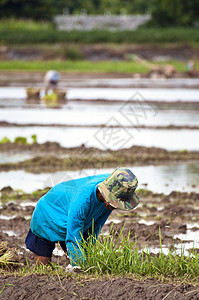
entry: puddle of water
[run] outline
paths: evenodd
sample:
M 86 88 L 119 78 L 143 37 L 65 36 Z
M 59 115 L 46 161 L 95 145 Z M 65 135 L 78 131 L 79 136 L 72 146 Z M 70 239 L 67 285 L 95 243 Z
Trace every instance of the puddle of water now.
M 125 100 L 127 101 L 134 98 L 135 99 L 138 92 L 141 96 L 140 98 L 145 100 L 152 101 L 164 101 L 171 102 L 178 101 L 189 102 L 187 101 L 199 102 L 198 89 L 181 89 L 183 88 L 174 89 L 156 88 L 158 89 L 148 88 L 122 88 L 118 89 L 112 88 L 78 88 L 74 89 L 68 89 L 67 99 L 84 99 L 91 100 L 95 99 L 116 100 L 120 101 Z
M 44 127 L 32 127 L 18 128 L 13 127 L 9 128 L 5 128 L 0 131 L 0 139 L 6 137 L 13 141 L 18 136 L 27 137 L 28 142 L 31 142 L 31 135 L 36 134 L 37 136 L 38 143 L 44 143 L 48 141 L 57 142 L 64 147 L 75 147 L 84 144 L 88 147 L 96 147 L 104 150 L 108 148 L 114 150 L 116 150 L 124 147 L 128 148 L 134 145 L 163 148 L 169 150 L 182 150 L 197 151 L 199 148 L 199 130 L 190 130 L 186 129 L 182 130 L 166 130 L 144 129 L 139 130 L 132 128 L 125 129 L 124 127 L 112 129 L 100 128 L 66 128 Z
M 33 174 L 22 171 L 10 171 L 8 172 L 0 172 L 0 189 L 6 186 L 11 186 L 14 190 L 19 189 L 24 191 L 25 192 L 30 192 L 30 193 L 38 189 L 40 189 L 44 188 L 44 183 L 48 175 L 46 174 Z
M 196 86 L 196 88 L 199 84 L 199 79 L 197 78 L 190 79 L 178 78 L 167 79 L 163 78 L 159 78 L 155 79 L 151 78 L 102 78 L 98 79 L 91 79 L 83 80 L 73 83 L 75 82 L 70 82 L 69 85 L 72 86 L 79 86 L 102 87 L 106 86 L 125 87 L 166 87 L 172 88 L 171 87 L 177 88 L 184 87 L 192 87 Z
M 8 236 L 17 236 L 17 234 L 12 230 L 4 230 L 1 232 L 8 234 Z
M 118 224 L 122 222 L 120 219 L 115 218 L 111 218 L 107 220 L 105 224 L 110 224 L 111 223 Z
M 18 162 L 28 159 L 32 157 L 33 156 L 25 152 L 21 152 L 23 153 L 16 153 L 10 154 L 4 153 L 0 153 L 0 163 L 11 163 Z
M 162 246 L 162 249 L 161 249 L 158 247 L 153 247 L 149 246 L 151 247 L 147 247 L 143 249 L 145 251 L 143 252 L 157 254 L 161 252 L 162 251 L 164 255 L 168 255 L 169 251 L 169 250 L 166 246 Z M 141 250 L 140 251 L 141 253 Z
M 147 221 L 143 219 L 141 220 L 137 223 L 142 224 L 149 226 L 154 224 L 156 222 L 154 221 Z
M 15 218 L 16 216 L 17 215 L 12 216 L 2 215 L 0 215 L 0 220 L 10 220 Z
M 110 100 L 127 101 L 130 99 L 135 98 L 135 95 L 139 92 L 144 100 L 173 102 L 174 101 L 181 101 L 185 102 L 190 101 L 199 102 L 198 91 L 197 89 L 186 89 L 180 88 L 176 89 L 156 88 L 119 88 L 121 89 L 113 88 L 72 88 L 68 90 L 67 99 L 71 100 L 78 99 L 84 99 L 88 100 L 101 99 Z M 26 98 L 26 91 L 24 88 L 16 87 L 0 87 L 0 99 L 22 99 Z
M 178 255 L 181 255 L 182 252 L 185 256 L 188 256 L 189 254 L 189 250 L 193 249 L 198 249 L 199 247 L 199 230 L 197 231 L 195 231 L 187 230 L 186 234 L 178 234 L 174 235 L 173 239 L 179 238 L 182 242 L 177 244 L 176 242 L 174 245 L 176 249 L 176 252 L 174 252 Z M 149 247 L 152 253 L 156 254 L 160 252 L 161 250 L 160 248 Z M 169 249 L 164 245 L 162 249 L 162 252 L 166 255 L 169 253 Z
M 192 242 L 188 243 L 184 242 L 186 243 L 178 244 L 174 244 L 174 245 L 176 249 L 174 253 L 180 256 L 182 253 L 185 256 L 189 256 L 189 250 L 192 250 L 194 246 L 194 249 L 198 249 L 199 247 L 199 243 Z M 164 255 L 168 255 L 169 253 L 169 249 L 164 245 L 163 244 L 162 249 L 158 247 L 152 247 L 144 248 L 144 249 L 146 253 L 150 252 L 154 254 L 159 254 L 157 253 L 163 252 Z
M 26 90 L 24 88 L 20 87 L 0 87 L 0 98 L 3 99 L 25 99 L 26 97 Z
M 198 177 L 199 171 L 199 163 L 184 163 L 180 164 L 176 164 L 157 166 L 138 166 L 128 167 L 137 175 L 139 182 L 138 188 L 146 188 L 145 184 L 147 181 L 147 189 L 152 191 L 155 193 L 161 193 L 168 194 L 173 191 L 188 192 L 195 192 L 199 193 Z M 24 171 L 18 171 L 0 172 L 0 189 L 6 186 L 10 185 L 14 189 L 20 189 L 26 192 L 32 192 L 38 189 L 42 189 L 46 187 L 51 187 L 61 182 L 73 179 L 100 174 L 107 173 L 111 173 L 113 170 L 113 168 L 109 169 L 87 169 L 75 171 L 59 172 L 51 174 L 47 173 L 36 174 L 28 173 Z
M 174 238 L 178 238 L 183 241 L 193 241 L 194 245 L 195 248 L 197 244 L 197 247 L 199 247 L 199 229 L 198 231 L 186 230 L 188 231 L 184 234 L 180 234 L 174 235 Z
M 143 125 L 148 126 L 162 126 L 175 125 L 199 126 L 199 120 L 198 115 L 199 109 L 190 108 L 189 110 L 182 105 L 181 109 L 175 106 L 169 107 L 165 109 L 154 104 L 153 108 L 148 106 L 142 107 L 138 104 L 132 104 L 127 108 L 132 110 L 131 115 L 127 110 L 126 104 L 99 104 L 93 105 L 86 103 L 77 105 L 71 103 L 67 107 L 60 109 L 52 109 L 48 108 L 44 109 L 34 108 L 4 108 L 0 110 L 0 121 L 4 121 L 12 123 L 23 124 L 48 124 L 71 125 L 92 125 L 92 126 L 104 124 L 115 125 L 114 119 L 123 126 Z M 140 117 L 140 109 L 145 109 L 143 110 Z
M 199 231 L 199 223 L 190 223 L 188 224 L 187 225 L 188 230 L 189 229 L 198 228 Z
M 2 99 L 0 94 L 0 107 L 20 107 L 26 105 L 26 100 L 24 99 Z
M 35 207 L 37 203 L 29 201 L 30 202 L 23 202 L 19 204 L 19 205 L 25 209 L 25 207 L 30 206 L 31 206 Z
M 63 256 L 64 255 L 64 251 L 56 246 L 54 250 L 53 251 L 53 255 L 59 256 Z

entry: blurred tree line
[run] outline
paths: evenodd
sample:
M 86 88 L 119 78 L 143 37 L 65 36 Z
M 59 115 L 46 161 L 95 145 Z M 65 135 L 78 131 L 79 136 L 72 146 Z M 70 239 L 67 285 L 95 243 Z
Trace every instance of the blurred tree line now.
M 117 14 L 139 14 L 151 13 L 152 16 L 151 25 L 155 25 L 164 27 L 173 26 L 192 26 L 199 21 L 199 0 L 29 0 L 31 1 L 23 0 L 0 0 L 0 18 L 7 18 L 11 17 L 20 18 L 29 18 L 37 20 L 51 20 L 55 14 L 60 14 L 64 13 L 77 14 L 83 13 L 92 14 L 102 14 L 106 13 Z

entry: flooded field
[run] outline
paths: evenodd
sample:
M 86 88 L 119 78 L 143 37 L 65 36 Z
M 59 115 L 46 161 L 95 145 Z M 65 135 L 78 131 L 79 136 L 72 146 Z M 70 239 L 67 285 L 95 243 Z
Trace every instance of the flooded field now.
M 67 90 L 67 100 L 87 100 L 91 101 L 93 100 L 116 101 L 126 101 L 130 100 L 136 102 L 138 99 L 147 101 L 162 102 L 174 102 L 178 101 L 185 102 L 189 101 L 192 102 L 199 102 L 198 93 L 198 89 L 190 89 L 180 88 L 176 89 L 156 88 L 115 88 L 94 88 L 91 87 L 87 88 L 71 88 Z M 12 99 L 14 98 L 18 99 L 22 99 L 26 98 L 26 89 L 18 87 L 10 87 L 8 88 L 4 87 L 0 87 L 0 98 L 8 99 Z
M 131 230 L 131 240 L 135 242 L 135 235 L 139 248 L 148 247 L 152 253 L 160 252 L 159 228 L 161 232 L 163 252 L 167 253 L 171 249 L 177 253 L 184 249 L 186 256 L 193 247 L 199 249 L 199 212 L 199 96 L 198 81 L 191 81 L 187 79 L 154 81 L 144 80 L 136 80 L 132 83 L 129 78 L 95 79 L 81 80 L 75 83 L 70 82 L 65 104 L 55 108 L 46 107 L 43 103 L 27 103 L 25 89 L 27 82 L 17 82 L 15 87 L 0 87 L 0 140 L 6 138 L 11 141 L 0 144 L 0 238 L 18 249 L 23 263 L 25 254 L 32 266 L 33 260 L 29 252 L 25 249 L 24 240 L 29 228 L 31 216 L 35 206 L 41 195 L 57 183 L 68 180 L 96 174 L 109 173 L 118 166 L 128 167 L 135 173 L 139 181 L 138 192 L 141 199 L 140 205 L 130 213 L 126 213 L 115 210 L 103 228 L 103 233 L 107 234 L 113 224 L 118 233 L 125 224 L 124 236 Z M 61 249 L 55 248 L 53 261 L 62 265 L 66 264 Z M 25 142 L 16 142 L 17 136 L 26 138 Z M 36 143 L 31 139 L 32 135 L 36 135 Z
M 139 187 L 146 189 L 146 188 L 154 193 L 161 193 L 168 194 L 173 191 L 186 192 L 194 192 L 199 193 L 198 177 L 199 169 L 199 163 L 179 163 L 179 164 L 152 166 L 126 166 L 134 172 L 139 179 Z M 21 170 L 17 171 L 1 172 L 0 175 L 0 189 L 6 186 L 11 186 L 15 190 L 22 190 L 25 192 L 30 193 L 38 189 L 42 189 L 46 187 L 51 187 L 60 182 L 72 179 L 80 178 L 85 176 L 89 176 L 106 173 L 110 173 L 115 169 L 110 168 L 108 169 L 86 169 L 82 170 L 50 173 L 43 173 L 37 174 L 26 172 Z

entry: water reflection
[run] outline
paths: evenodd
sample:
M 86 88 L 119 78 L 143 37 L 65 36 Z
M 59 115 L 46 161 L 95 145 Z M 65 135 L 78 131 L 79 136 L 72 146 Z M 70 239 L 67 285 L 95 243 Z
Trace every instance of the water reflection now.
M 70 88 L 67 92 L 67 99 L 71 100 L 78 99 L 82 99 L 91 100 L 95 99 L 114 100 L 118 101 L 125 100 L 127 101 L 135 98 L 135 95 L 139 92 L 141 96 L 142 96 L 144 100 L 155 101 L 164 101 L 169 102 L 180 101 L 187 102 L 191 101 L 195 102 L 199 102 L 198 89 L 194 89 L 178 88 L 179 89 L 161 88 L 116 88 Z M 0 87 L 0 99 L 22 99 L 26 98 L 26 91 L 24 88 L 16 87 Z
M 186 105 L 180 107 L 176 106 L 169 106 L 165 108 L 164 106 L 153 105 L 153 112 L 149 107 L 145 109 L 145 114 L 140 117 L 140 106 L 132 103 L 131 107 L 135 112 L 139 113 L 139 119 L 135 119 L 136 115 L 128 115 L 126 111 L 122 115 L 124 105 L 115 103 L 113 104 L 104 104 L 90 105 L 87 103 L 81 104 L 70 103 L 65 107 L 61 109 L 52 109 L 48 108 L 44 109 L 38 108 L 20 108 L 22 107 L 10 108 L 7 107 L 0 110 L 0 121 L 4 121 L 12 123 L 23 124 L 48 124 L 71 125 L 93 125 L 91 126 L 105 124 L 109 121 L 112 126 L 113 121 L 109 120 L 113 117 L 123 126 L 141 125 L 150 126 L 166 126 L 170 125 L 187 126 L 199 126 L 199 120 L 198 116 L 199 110 L 199 106 L 197 107 L 187 109 Z
M 95 128 L 80 128 L 76 127 L 72 128 L 40 127 L 24 127 L 20 128 L 14 127 L 5 127 L 0 132 L 0 140 L 5 137 L 9 138 L 13 142 L 15 137 L 19 136 L 27 137 L 28 141 L 31 142 L 31 136 L 36 133 L 37 137 L 38 143 L 44 143 L 48 141 L 60 143 L 63 147 L 75 147 L 84 144 L 88 147 L 95 147 L 106 150 L 107 148 L 115 150 L 120 149 L 122 146 L 128 148 L 133 145 L 137 145 L 149 147 L 153 146 L 170 150 L 199 150 L 199 130 L 165 130 L 145 129 L 137 130 L 134 128 L 122 129 L 124 128 L 114 130 L 110 129 Z M 117 134 L 122 139 L 122 143 L 116 143 L 112 137 Z
M 129 168 L 135 173 L 139 180 L 139 188 L 146 188 L 156 193 L 161 193 L 168 194 L 173 191 L 190 192 L 195 192 L 199 193 L 199 163 L 180 163 L 182 164 L 177 164 L 157 166 L 130 166 Z M 109 169 L 86 169 L 75 171 L 58 172 L 51 174 L 46 173 L 36 174 L 29 173 L 22 171 L 18 171 L 0 172 L 0 188 L 10 185 L 14 189 L 21 189 L 27 192 L 31 192 L 37 189 L 42 189 L 45 187 L 53 186 L 58 183 L 66 180 L 79 178 L 81 177 L 88 176 L 105 173 L 110 173 L 113 171 L 113 167 Z
M 3 163 L 11 163 L 23 161 L 32 157 L 33 156 L 29 153 L 24 152 L 18 153 L 9 154 L 1 152 L 0 153 L 0 164 Z

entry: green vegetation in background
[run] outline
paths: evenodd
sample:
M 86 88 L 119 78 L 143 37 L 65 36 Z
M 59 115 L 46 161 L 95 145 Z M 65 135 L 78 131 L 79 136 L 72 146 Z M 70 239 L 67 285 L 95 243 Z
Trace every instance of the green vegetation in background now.
M 7 44 L 13 45 L 34 44 L 42 44 L 49 43 L 47 44 L 64 43 L 82 43 L 86 44 L 93 43 L 116 43 L 118 44 L 127 43 L 186 43 L 199 42 L 199 30 L 196 28 L 159 28 L 155 28 L 141 27 L 134 31 L 127 30 L 123 31 L 94 30 L 90 31 L 79 31 L 75 30 L 66 32 L 67 31 L 59 31 L 46 23 L 41 23 L 41 27 L 33 26 L 34 22 L 29 28 L 19 28 L 16 21 L 16 28 L 5 22 L 0 22 L 0 44 L 4 45 Z
M 89 14 L 102 14 L 106 13 L 117 14 L 142 14 L 151 13 L 152 18 L 151 23 L 156 26 L 170 27 L 171 26 L 194 26 L 199 20 L 198 12 L 199 10 L 199 0 L 193 0 L 186 1 L 178 0 L 102 0 L 59 0 L 60 1 L 52 0 L 34 0 L 34 6 L 31 1 L 21 0 L 4 0 L 0 2 L 0 18 L 8 17 L 23 18 L 27 19 L 30 18 L 37 20 L 52 20 L 56 14 L 68 13 L 78 15 L 83 11 Z
M 55 27 L 52 22 L 46 21 L 35 21 L 32 19 L 31 18 L 27 20 L 21 19 L 17 19 L 13 17 L 13 18 L 6 19 L 8 18 L 0 19 L 0 31 L 3 30 L 12 31 L 14 30 L 21 31 L 25 30 L 36 31 L 44 30 L 55 29 Z
M 0 69 L 5 71 L 6 70 L 19 71 L 23 70 L 24 71 L 46 71 L 50 69 L 54 69 L 58 71 L 73 72 L 107 72 L 130 73 L 146 73 L 150 70 L 146 67 L 133 61 L 102 61 L 96 62 L 81 60 L 83 61 L 76 61 L 68 60 L 66 61 L 55 60 L 51 61 L 0 61 Z M 185 62 L 175 61 L 168 61 L 163 63 L 159 63 L 159 65 L 166 64 L 168 63 L 172 65 L 176 68 L 176 71 L 183 72 L 187 71 Z M 195 68 L 199 70 L 199 61 L 195 61 Z M 156 65 L 158 64 L 156 61 Z
M 0 61 L 0 70 L 12 70 L 35 71 L 46 71 L 50 69 L 54 69 L 58 71 L 79 72 L 116 72 L 129 73 L 134 72 L 143 73 L 149 71 L 145 66 L 139 65 L 134 62 L 125 61 L 125 62 L 120 61 L 116 62 L 110 61 L 102 61 L 98 62 L 86 61 L 69 61 L 71 60 L 63 61 L 56 60 L 52 61 Z
M 34 5 L 32 1 L 21 0 L 4 0 L 0 2 L 0 18 L 6 17 L 27 18 L 32 18 L 38 20 L 51 20 L 55 14 L 61 14 L 66 11 L 71 14 L 80 14 L 83 8 L 89 14 L 103 14 L 108 11 L 112 14 L 118 14 L 125 13 L 129 14 L 146 13 L 149 9 L 150 1 L 146 0 L 124 0 L 120 1 L 116 0 L 75 0 L 77 1 L 69 0 L 34 0 Z
M 197 0 L 190 0 L 186 1 L 178 0 L 151 0 L 150 3 L 150 7 L 151 11 L 152 19 L 150 22 L 151 25 L 166 27 L 177 26 L 192 26 L 197 25 L 195 24 L 199 22 L 199 1 Z
M 31 136 L 32 142 L 30 143 L 29 144 L 26 137 L 22 137 L 20 136 L 15 138 L 13 143 L 23 144 L 27 145 L 30 144 L 30 145 L 34 143 L 37 143 L 37 136 L 35 134 Z M 4 137 L 1 141 L 0 139 L 0 144 L 12 143 L 11 140 L 6 137 Z

